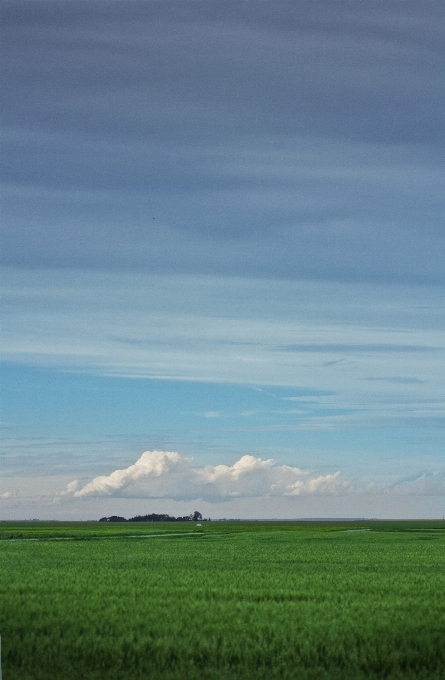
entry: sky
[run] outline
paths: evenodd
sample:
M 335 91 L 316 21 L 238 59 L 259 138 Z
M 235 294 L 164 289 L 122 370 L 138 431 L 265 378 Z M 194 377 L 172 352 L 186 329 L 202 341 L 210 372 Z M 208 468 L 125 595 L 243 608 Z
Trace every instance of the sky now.
M 0 493 L 0 519 L 90 519 L 162 512 L 180 516 L 197 510 L 213 518 L 298 518 L 315 517 L 438 518 L 445 514 L 444 362 L 444 195 L 444 3 L 433 0 L 296 0 L 4 0 L 2 14 L 3 49 L 2 334 L 2 447 Z

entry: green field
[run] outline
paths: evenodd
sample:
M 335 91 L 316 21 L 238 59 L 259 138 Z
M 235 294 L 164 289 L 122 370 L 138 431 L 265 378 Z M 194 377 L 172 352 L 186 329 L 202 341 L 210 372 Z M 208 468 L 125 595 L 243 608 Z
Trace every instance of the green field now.
M 294 679 L 445 678 L 445 522 L 359 522 L 341 523 L 253 522 L 171 523 L 4 523 L 0 523 L 1 621 L 3 680 L 105 680 L 160 679 L 170 680 L 233 679 Z

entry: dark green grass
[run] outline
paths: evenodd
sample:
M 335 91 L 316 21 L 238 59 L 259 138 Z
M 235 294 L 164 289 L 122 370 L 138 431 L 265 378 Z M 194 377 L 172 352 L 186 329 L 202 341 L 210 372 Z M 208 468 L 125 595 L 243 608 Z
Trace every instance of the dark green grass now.
M 305 520 L 291 521 L 269 520 L 252 522 L 235 520 L 224 521 L 212 522 L 202 521 L 200 529 L 195 522 L 133 522 L 119 523 L 79 522 L 29 522 L 0 521 L 0 540 L 30 538 L 48 539 L 67 538 L 83 539 L 131 536 L 185 532 L 227 533 L 240 532 L 261 532 L 279 529 L 283 531 L 337 531 L 366 529 L 372 531 L 413 531 L 445 531 L 445 520 L 412 520 L 396 521 L 386 520 L 382 521 L 374 520 L 327 520 L 321 521 Z
M 343 529 L 371 528 L 366 524 L 212 523 L 201 527 L 172 524 L 164 525 L 32 524 L 2 524 L 0 548 L 2 596 L 1 626 L 4 680 L 148 679 L 180 680 L 266 678 L 300 679 L 411 678 L 437 679 L 445 677 L 445 535 L 443 522 L 371 525 L 379 531 L 350 532 Z M 85 540 L 53 541 L 47 539 L 61 535 Z M 157 532 L 158 538 L 141 539 L 141 535 Z

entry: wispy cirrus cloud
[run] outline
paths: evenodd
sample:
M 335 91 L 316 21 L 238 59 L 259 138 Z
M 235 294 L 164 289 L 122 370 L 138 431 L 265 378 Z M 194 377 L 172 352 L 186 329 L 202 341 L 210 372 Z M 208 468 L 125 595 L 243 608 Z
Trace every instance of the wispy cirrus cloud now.
M 368 354 L 379 353 L 402 353 L 406 352 L 410 353 L 415 352 L 433 352 L 442 351 L 443 347 L 438 347 L 422 345 L 388 344 L 389 343 L 373 344 L 348 344 L 298 344 L 288 345 L 276 348 L 278 351 L 299 352 L 311 352 L 343 354 L 370 353 Z
M 396 384 L 400 384 L 413 385 L 425 383 L 426 381 L 420 379 L 415 377 L 409 377 L 396 376 L 392 377 L 368 377 L 364 379 L 367 381 L 374 382 L 384 382 Z
M 249 4 L 236 1 L 182 3 L 178 13 L 176 0 L 97 3 L 76 7 L 70 3 L 13 1 L 4 3 L 5 55 L 3 73 L 8 94 L 4 110 L 5 171 L 7 180 L 2 209 L 10 224 L 3 237 L 2 254 L 9 265 L 110 268 L 144 271 L 220 274 L 357 281 L 443 282 L 441 215 L 443 186 L 441 142 L 442 80 L 441 70 L 443 10 L 439 3 L 428 3 L 428 13 L 417 3 L 355 3 L 337 0 L 334 15 L 329 1 L 260 3 L 252 13 Z
M 411 495 L 430 496 L 445 495 L 445 471 L 437 471 L 435 472 L 427 470 L 415 475 L 403 478 L 398 480 L 387 487 L 387 492 L 390 493 L 404 495 Z

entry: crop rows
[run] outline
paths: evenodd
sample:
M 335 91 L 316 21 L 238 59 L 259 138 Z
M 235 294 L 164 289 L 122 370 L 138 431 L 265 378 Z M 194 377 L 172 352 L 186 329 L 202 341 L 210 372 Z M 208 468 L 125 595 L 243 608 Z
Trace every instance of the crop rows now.
M 259 531 L 206 531 L 188 540 L 174 536 L 149 540 L 34 541 L 1 541 L 2 587 L 2 616 L 1 625 L 4 677 L 16 680 L 101 679 L 147 679 L 180 680 L 265 678 L 302 679 L 418 678 L 437 679 L 445 677 L 445 603 L 444 532 L 375 532 L 285 531 L 276 526 Z

